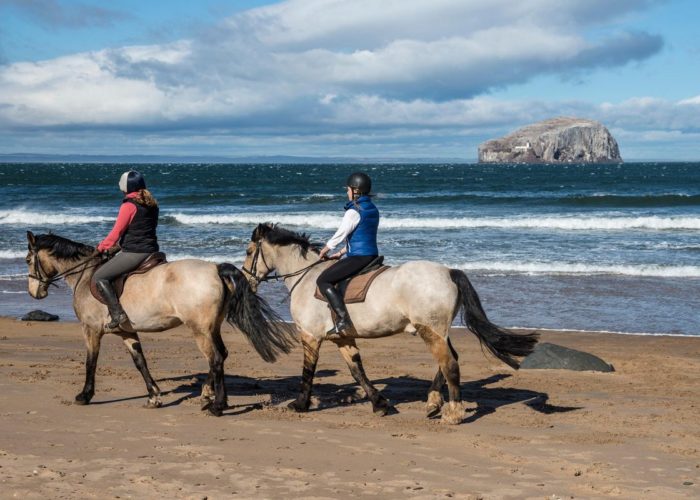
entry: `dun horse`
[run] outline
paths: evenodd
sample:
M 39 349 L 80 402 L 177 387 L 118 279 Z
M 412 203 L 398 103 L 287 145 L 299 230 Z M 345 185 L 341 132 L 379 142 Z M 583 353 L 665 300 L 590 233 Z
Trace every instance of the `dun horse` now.
M 518 368 L 519 364 L 512 356 L 524 356 L 531 352 L 537 341 L 537 333 L 518 335 L 498 327 L 488 320 L 476 292 L 464 272 L 429 261 L 413 261 L 386 270 L 374 280 L 363 303 L 349 304 L 348 309 L 358 336 L 329 337 L 338 347 L 354 378 L 361 386 L 372 403 L 375 414 L 386 414 L 390 408 L 389 402 L 375 388 L 365 374 L 355 338 L 379 338 L 404 332 L 419 333 L 440 367 L 430 388 L 427 401 L 427 416 L 432 417 L 442 412 L 442 421 L 451 424 L 461 423 L 464 413 L 461 401 L 458 356 L 447 336 L 454 317 L 462 310 L 462 318 L 468 329 L 498 358 L 513 368 Z M 299 331 L 304 350 L 304 361 L 301 392 L 289 406 L 296 411 L 306 411 L 309 407 L 312 384 L 321 345 L 333 324 L 327 303 L 314 298 L 317 276 L 331 262 L 322 262 L 306 235 L 292 232 L 268 223 L 258 225 L 252 235 L 243 269 L 248 273 L 253 289 L 274 270 L 283 278 L 290 294 L 290 311 Z M 446 409 L 440 392 L 446 380 L 448 386 L 449 402 Z
M 126 281 L 121 301 L 131 321 L 134 331 L 116 331 L 123 340 L 146 384 L 149 396 L 147 407 L 161 407 L 160 391 L 148 369 L 137 332 L 161 332 L 185 323 L 194 335 L 197 345 L 209 362 L 209 375 L 202 387 L 203 409 L 218 417 L 227 406 L 223 364 L 228 354 L 221 337 L 220 330 L 224 318 L 243 332 L 264 361 L 272 362 L 280 352 L 288 353 L 293 345 L 293 339 L 288 331 L 275 321 L 276 317 L 267 304 L 254 293 L 242 273 L 231 264 L 216 264 L 194 259 L 188 259 L 160 265 L 143 274 L 132 276 Z M 88 404 L 94 395 L 95 370 L 105 323 L 108 319 L 107 308 L 93 297 L 89 289 L 90 279 L 101 259 L 92 247 L 51 234 L 38 235 L 28 232 L 29 251 L 26 260 L 28 267 L 28 291 L 33 298 L 42 299 L 48 295 L 48 287 L 63 277 L 73 290 L 73 307 L 82 327 L 87 350 L 85 385 L 75 399 L 77 404 Z

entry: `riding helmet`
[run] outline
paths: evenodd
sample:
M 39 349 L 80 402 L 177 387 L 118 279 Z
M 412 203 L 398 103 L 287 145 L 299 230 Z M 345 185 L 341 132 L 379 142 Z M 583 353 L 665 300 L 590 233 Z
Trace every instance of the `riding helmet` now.
M 138 191 L 142 189 L 146 189 L 146 185 L 144 176 L 140 172 L 133 170 L 129 170 L 131 171 L 124 172 L 121 177 L 119 183 L 119 187 L 121 191 L 128 194 L 134 192 Z
M 349 176 L 347 180 L 346 185 L 357 191 L 361 194 L 368 194 L 371 190 L 371 181 L 370 177 L 366 174 L 362 172 L 355 172 Z

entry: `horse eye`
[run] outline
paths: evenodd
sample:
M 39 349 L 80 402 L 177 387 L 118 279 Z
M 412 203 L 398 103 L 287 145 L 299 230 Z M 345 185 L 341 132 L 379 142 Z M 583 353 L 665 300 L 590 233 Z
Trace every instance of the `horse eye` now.
M 246 251 L 246 255 L 250 256 L 252 254 L 252 250 L 248 249 Z

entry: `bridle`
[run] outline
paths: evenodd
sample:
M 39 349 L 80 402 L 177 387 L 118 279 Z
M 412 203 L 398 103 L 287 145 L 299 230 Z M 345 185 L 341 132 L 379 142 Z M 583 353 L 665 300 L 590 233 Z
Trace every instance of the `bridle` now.
M 301 275 L 301 277 L 291 288 L 288 293 L 289 297 L 296 287 L 307 273 L 314 267 L 326 261 L 320 260 L 313 263 L 296 271 L 284 274 L 277 274 L 270 276 L 269 274 L 272 270 L 266 261 L 262 248 L 262 240 L 255 241 L 256 246 L 250 269 L 246 269 L 244 265 L 242 268 L 243 272 L 251 276 L 250 280 L 256 288 L 259 283 L 270 281 L 278 281 Z M 268 274 L 261 278 L 257 278 L 257 265 L 259 258 L 268 270 Z
M 98 255 L 93 255 L 84 261 L 66 270 L 51 276 L 43 269 L 39 256 L 37 251 L 33 251 L 34 260 L 33 273 L 28 275 L 28 277 L 36 280 L 47 288 L 52 285 L 58 287 L 57 282 L 69 276 L 79 274 L 78 283 L 82 279 L 83 275 L 87 269 L 96 267 L 100 265 L 101 261 L 91 265 L 87 265 Z

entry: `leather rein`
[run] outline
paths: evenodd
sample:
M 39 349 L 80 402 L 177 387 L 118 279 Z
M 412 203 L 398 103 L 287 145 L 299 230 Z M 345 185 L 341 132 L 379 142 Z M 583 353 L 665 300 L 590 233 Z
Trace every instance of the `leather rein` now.
M 83 275 L 87 269 L 99 266 L 102 262 L 101 260 L 95 264 L 89 265 L 92 259 L 99 256 L 99 254 L 90 256 L 84 261 L 72 267 L 53 276 L 49 276 L 43 268 L 37 252 L 33 252 L 34 260 L 33 273 L 28 275 L 29 278 L 35 279 L 48 288 L 51 285 L 58 287 L 57 282 L 69 276 L 80 274 L 78 282 L 82 279 Z
M 264 252 L 263 254 L 261 240 L 256 242 L 256 248 L 251 265 L 251 269 L 247 269 L 243 266 L 241 270 L 251 276 L 251 280 L 256 286 L 260 283 L 268 281 L 278 281 L 301 275 L 300 279 L 295 282 L 288 292 L 288 296 L 290 296 L 296 287 L 302 280 L 307 273 L 314 267 L 327 261 L 323 260 L 320 260 L 313 263 L 296 271 L 284 274 L 276 274 L 272 276 L 268 274 L 261 278 L 257 278 L 257 264 L 259 259 L 261 259 L 266 268 L 271 269 L 265 260 Z

